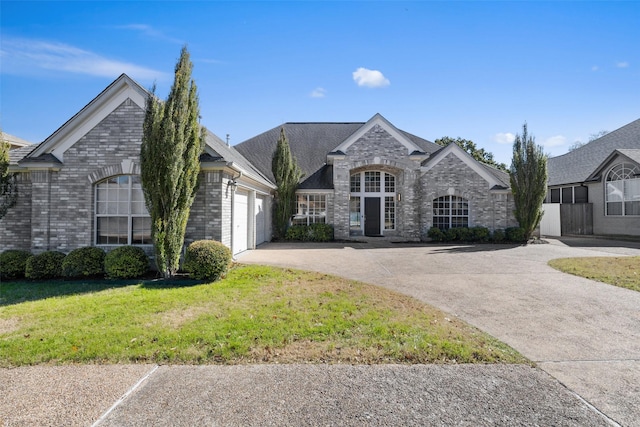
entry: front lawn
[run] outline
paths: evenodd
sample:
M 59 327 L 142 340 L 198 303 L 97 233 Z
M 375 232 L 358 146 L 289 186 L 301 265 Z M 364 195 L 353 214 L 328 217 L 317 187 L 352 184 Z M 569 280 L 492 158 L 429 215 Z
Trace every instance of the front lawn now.
M 46 363 L 223 363 L 228 364 L 263 363 L 529 363 L 522 356 L 504 344 L 472 327 L 414 299 L 381 288 L 323 274 L 261 266 L 239 266 L 232 269 L 226 278 L 214 284 L 149 282 L 131 284 L 103 282 L 0 283 L 0 366 L 5 367 Z
M 578 258 L 567 258 L 557 259 L 549 261 L 550 266 L 563 272 L 625 288 L 640 291 L 640 257 L 600 257 Z

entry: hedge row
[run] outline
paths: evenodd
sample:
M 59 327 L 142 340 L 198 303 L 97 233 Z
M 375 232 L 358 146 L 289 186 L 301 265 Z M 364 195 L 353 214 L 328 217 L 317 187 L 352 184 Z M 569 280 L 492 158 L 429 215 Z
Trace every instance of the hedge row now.
M 35 255 L 27 251 L 17 250 L 8 250 L 0 253 L 0 280 L 12 280 L 24 278 L 34 280 L 40 280 L 62 278 L 70 279 L 85 278 L 95 278 L 130 279 L 142 277 L 149 271 L 149 258 L 141 247 L 121 246 L 107 253 L 99 247 L 85 247 L 73 250 L 68 254 L 56 251 L 48 251 Z M 203 280 L 217 280 L 225 275 L 231 263 L 232 257 L 231 251 L 220 242 L 207 240 L 193 242 L 186 250 L 184 268 L 192 278 Z
M 453 242 L 457 241 L 464 242 L 489 242 L 500 243 L 505 242 L 522 243 L 526 242 L 524 230 L 519 227 L 511 227 L 504 230 L 496 229 L 492 234 L 487 227 L 457 228 L 451 228 L 443 230 L 433 226 L 428 232 L 428 237 L 435 242 Z
M 334 231 L 331 225 L 323 223 L 314 223 L 316 224 L 304 225 L 293 225 L 286 230 L 285 240 L 320 242 L 328 242 L 334 240 Z
M 130 246 L 121 246 L 107 253 L 102 249 L 95 247 L 85 247 L 76 249 L 67 254 L 57 251 L 48 251 L 35 255 L 23 250 L 8 250 L 0 253 L 0 279 L 11 280 L 25 278 L 33 280 L 39 280 L 63 278 L 71 279 L 82 278 L 101 278 L 105 276 L 116 279 L 125 279 L 141 277 L 149 271 L 149 259 L 142 248 Z

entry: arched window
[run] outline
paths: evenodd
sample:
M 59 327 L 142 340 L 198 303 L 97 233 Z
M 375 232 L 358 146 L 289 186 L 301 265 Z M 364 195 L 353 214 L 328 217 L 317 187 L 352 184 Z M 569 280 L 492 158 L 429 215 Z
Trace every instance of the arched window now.
M 469 227 L 469 213 L 468 200 L 460 197 L 447 195 L 433 200 L 433 226 L 445 230 L 451 228 Z
M 615 166 L 608 172 L 605 183 L 606 195 L 606 215 L 619 216 L 640 216 L 640 168 L 632 164 L 627 163 L 623 163 Z
M 146 207 L 139 175 L 121 175 L 106 179 L 95 186 L 96 216 L 95 224 L 96 234 L 96 245 L 140 245 L 151 244 L 151 220 Z

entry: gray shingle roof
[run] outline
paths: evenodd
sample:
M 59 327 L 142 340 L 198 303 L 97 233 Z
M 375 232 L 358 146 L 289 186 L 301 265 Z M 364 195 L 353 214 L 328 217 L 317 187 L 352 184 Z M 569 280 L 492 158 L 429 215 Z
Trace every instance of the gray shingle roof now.
M 327 153 L 331 152 L 356 131 L 366 123 L 363 122 L 329 123 L 285 123 L 283 126 L 288 139 L 292 154 L 305 175 L 301 183 L 300 189 L 329 189 L 334 187 L 331 181 L 330 167 L 325 167 Z M 281 125 L 236 145 L 235 148 L 251 162 L 267 177 L 273 182 L 274 178 L 271 170 L 271 161 L 280 133 Z M 427 153 L 435 152 L 441 147 L 424 139 L 400 130 L 403 134 Z
M 34 144 L 32 145 L 26 146 L 15 149 L 9 151 L 10 165 L 17 165 L 19 161 L 25 157 L 40 144 Z
M 552 186 L 556 185 L 580 183 L 585 182 L 587 179 L 615 149 L 640 149 L 640 118 L 579 148 L 566 154 L 548 159 L 548 165 L 549 177 L 548 184 Z
M 207 153 L 212 159 L 223 160 L 227 162 L 231 162 L 243 170 L 252 178 L 261 183 L 269 186 L 273 186 L 273 183 L 267 178 L 256 168 L 240 153 L 233 147 L 229 146 L 218 137 L 207 129 L 206 128 L 205 141 L 207 145 L 214 152 L 210 153 Z
M 305 175 L 302 180 L 310 177 L 325 164 L 327 155 L 365 123 L 286 123 L 283 125 L 289 143 L 292 154 Z M 280 133 L 281 125 L 234 146 L 237 150 L 259 169 L 270 181 L 275 181 L 271 169 L 272 158 Z

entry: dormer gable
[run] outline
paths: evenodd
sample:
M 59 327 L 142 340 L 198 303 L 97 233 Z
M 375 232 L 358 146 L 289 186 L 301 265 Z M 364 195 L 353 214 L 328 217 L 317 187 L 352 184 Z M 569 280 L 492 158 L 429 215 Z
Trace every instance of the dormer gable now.
M 376 113 L 373 117 L 352 134 L 329 154 L 340 153 L 346 153 L 350 146 L 352 145 L 361 138 L 368 132 L 376 126 L 379 126 L 392 136 L 396 140 L 407 149 L 407 155 L 415 156 L 418 154 L 427 156 L 422 149 L 407 137 L 379 113 Z
M 451 143 L 434 154 L 425 162 L 421 168 L 421 173 L 424 174 L 432 169 L 448 156 L 451 155 L 455 156 L 487 182 L 488 188 L 492 189 L 497 188 L 504 189 L 505 185 L 492 174 L 481 164 L 472 157 L 463 149 L 454 143 Z

